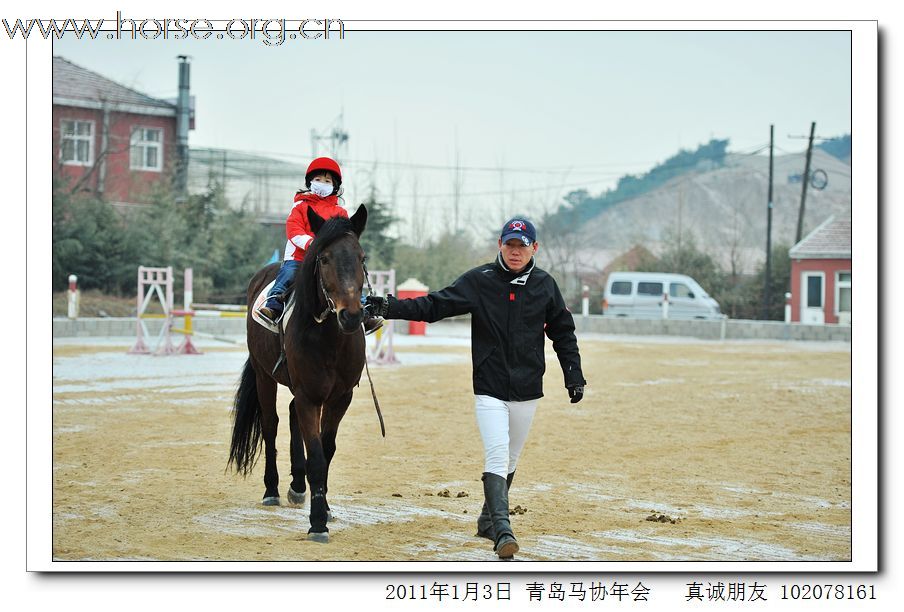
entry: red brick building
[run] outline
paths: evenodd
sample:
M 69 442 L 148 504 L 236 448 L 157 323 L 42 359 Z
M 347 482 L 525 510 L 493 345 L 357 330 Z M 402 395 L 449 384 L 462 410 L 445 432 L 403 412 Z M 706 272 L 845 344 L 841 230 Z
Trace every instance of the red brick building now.
M 177 160 L 177 103 L 147 96 L 57 56 L 53 60 L 53 124 L 54 176 L 68 181 L 69 188 L 81 192 L 91 192 L 114 204 L 132 204 L 141 202 L 141 197 L 153 183 L 171 179 Z M 193 116 L 189 122 L 189 128 L 193 128 Z
M 789 253 L 791 260 L 791 322 L 810 324 L 850 324 L 851 317 L 852 227 L 850 212 L 845 215 L 831 217 L 791 248 Z

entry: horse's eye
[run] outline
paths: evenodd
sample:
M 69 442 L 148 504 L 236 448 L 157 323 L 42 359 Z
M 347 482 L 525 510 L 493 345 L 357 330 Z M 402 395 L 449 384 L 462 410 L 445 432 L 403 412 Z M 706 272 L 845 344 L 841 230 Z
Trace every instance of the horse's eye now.
M 321 256 L 319 259 L 321 264 L 327 265 L 330 263 L 329 258 L 325 256 Z

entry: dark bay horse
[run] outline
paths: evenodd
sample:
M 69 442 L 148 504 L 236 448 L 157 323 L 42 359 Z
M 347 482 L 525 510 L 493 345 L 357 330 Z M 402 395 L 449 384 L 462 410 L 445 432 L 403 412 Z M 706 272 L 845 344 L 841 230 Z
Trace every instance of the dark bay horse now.
M 278 384 L 290 387 L 293 397 L 289 407 L 291 473 L 293 478 L 286 497 L 293 504 L 304 504 L 307 478 L 311 490 L 309 539 L 325 542 L 329 540 L 327 522 L 330 517 L 326 496 L 329 465 L 335 453 L 338 426 L 348 408 L 365 364 L 365 341 L 362 328 L 363 313 L 361 297 L 365 277 L 364 254 L 358 240 L 366 224 L 367 210 L 362 204 L 350 219 L 335 217 L 325 221 L 309 209 L 308 217 L 315 236 L 295 277 L 295 306 L 284 334 L 284 360 L 276 367 L 280 354 L 279 337 L 253 320 L 251 314 L 255 297 L 275 276 L 280 265 L 274 264 L 258 272 L 250 282 L 248 292 L 247 341 L 249 352 L 234 401 L 234 423 L 228 464 L 246 476 L 250 473 L 263 444 L 265 460 L 263 504 L 280 505 L 275 445 L 278 420 L 276 401 Z

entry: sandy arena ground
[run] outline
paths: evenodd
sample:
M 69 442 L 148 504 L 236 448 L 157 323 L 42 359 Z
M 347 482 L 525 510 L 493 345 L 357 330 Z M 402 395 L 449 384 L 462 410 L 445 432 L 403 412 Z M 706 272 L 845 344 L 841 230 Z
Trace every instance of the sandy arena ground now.
M 383 440 L 365 376 L 339 432 L 337 453 L 330 472 L 331 538 L 327 545 L 306 541 L 307 508 L 262 506 L 262 461 L 247 480 L 225 471 L 230 434 L 232 397 L 246 354 L 244 346 L 202 341 L 203 355 L 163 357 L 128 355 L 129 339 L 53 341 L 53 559 L 62 560 L 494 561 L 490 542 L 473 536 L 482 500 L 482 450 L 473 413 L 468 342 L 461 332 L 435 336 L 436 327 L 424 338 L 396 336 L 400 365 L 371 367 L 388 434 Z M 523 561 L 845 561 L 851 559 L 851 345 L 806 343 L 707 342 L 681 339 L 580 337 L 587 388 L 583 403 L 569 404 L 556 358 L 548 345 L 545 391 L 509 497 Z M 282 502 L 289 482 L 288 391 L 281 388 L 279 446 Z

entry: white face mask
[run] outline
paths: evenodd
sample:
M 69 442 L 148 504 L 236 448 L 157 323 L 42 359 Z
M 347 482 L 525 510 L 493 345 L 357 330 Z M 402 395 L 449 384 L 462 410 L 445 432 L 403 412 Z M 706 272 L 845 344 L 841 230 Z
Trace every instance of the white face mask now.
M 313 193 L 321 197 L 327 197 L 333 193 L 334 186 L 331 184 L 315 180 L 311 182 L 310 188 Z

